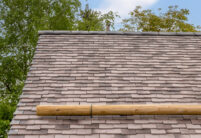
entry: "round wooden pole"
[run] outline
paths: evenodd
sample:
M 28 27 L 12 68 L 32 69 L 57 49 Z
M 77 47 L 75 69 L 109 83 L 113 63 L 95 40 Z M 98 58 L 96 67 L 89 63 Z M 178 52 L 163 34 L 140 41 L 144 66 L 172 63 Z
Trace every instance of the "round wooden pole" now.
M 201 115 L 201 105 L 60 105 L 56 106 L 55 104 L 54 106 L 46 105 L 48 106 L 40 105 L 38 106 L 37 107 L 37 115 L 44 116 L 55 116 L 53 115 L 60 116 L 68 116 L 79 115 L 83 116 L 96 115 Z
M 36 107 L 38 108 L 36 109 L 37 115 L 42 116 L 77 116 L 75 115 L 86 116 L 91 115 L 91 105 L 81 105 L 83 106 L 75 105 L 41 105 Z
M 201 115 L 201 105 L 102 105 L 104 106 L 97 105 L 93 105 L 92 111 L 92 115 Z

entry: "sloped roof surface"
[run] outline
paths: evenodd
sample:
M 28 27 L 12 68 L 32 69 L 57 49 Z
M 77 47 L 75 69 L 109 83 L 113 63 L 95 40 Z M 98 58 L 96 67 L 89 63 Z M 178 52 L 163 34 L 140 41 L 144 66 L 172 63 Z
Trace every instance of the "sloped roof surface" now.
M 88 116 L 84 117 L 76 116 L 60 116 L 40 117 L 36 115 L 36 105 L 62 105 L 109 104 L 201 104 L 201 35 L 198 33 L 143 33 L 87 32 L 57 32 L 49 31 L 40 33 L 39 41 L 31 67 L 15 115 L 9 135 L 10 138 L 196 138 L 201 137 L 201 116 L 196 115 L 192 116 L 188 115 L 146 115 L 124 116 Z

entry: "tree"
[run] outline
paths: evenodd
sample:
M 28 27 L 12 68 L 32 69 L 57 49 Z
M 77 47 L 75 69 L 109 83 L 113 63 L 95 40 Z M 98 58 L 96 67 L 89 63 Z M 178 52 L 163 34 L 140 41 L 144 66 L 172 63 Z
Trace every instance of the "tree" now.
M 84 10 L 80 10 L 80 19 L 78 21 L 78 30 L 93 31 L 99 31 L 104 30 L 104 26 L 103 21 L 101 17 L 101 12 L 95 11 L 94 11 L 91 9 L 90 9 L 88 4 L 87 3 Z
M 37 41 L 38 37 L 38 30 L 45 30 L 43 29 L 52 30 L 72 30 L 75 28 L 76 14 L 80 8 L 80 4 L 79 0 L 30 0 L 0 0 L 0 22 L 1 22 L 0 26 L 2 29 L 0 33 L 2 34 L 0 40 L 1 57 L 0 60 L 0 71 L 5 77 L 0 77 L 1 87 L 4 87 L 5 90 L 11 92 L 9 93 L 16 92 L 11 88 L 15 87 L 17 81 L 23 81 L 26 79 L 26 75 L 28 71 L 33 56 Z M 12 80 L 16 80 L 11 82 L 6 79 L 12 74 Z M 11 67 L 6 71 L 6 67 Z M 7 85 L 6 81 L 12 86 Z
M 111 11 L 110 11 L 107 13 L 103 14 L 99 11 L 97 11 L 90 9 L 88 4 L 87 3 L 84 10 L 80 10 L 80 15 L 79 13 L 80 18 L 78 20 L 78 25 L 77 29 L 79 30 L 90 31 L 101 31 L 108 30 L 105 28 L 109 27 L 110 28 L 111 26 L 113 30 L 114 28 L 114 24 L 116 17 L 120 17 L 117 15 L 118 14 Z
M 178 6 L 169 6 L 169 8 L 167 12 L 163 13 L 160 8 L 159 10 L 158 8 L 159 14 L 160 15 L 155 14 L 152 10 L 148 9 L 149 10 L 141 10 L 141 6 L 137 6 L 135 10 L 130 13 L 130 18 L 122 20 L 123 28 L 119 29 L 122 31 L 135 31 L 150 32 L 148 31 L 157 32 L 194 32 L 198 31 L 199 27 L 197 25 L 197 27 L 191 24 L 187 23 L 188 20 L 187 15 L 189 15 L 189 10 L 187 9 L 178 9 Z
M 110 27 L 114 30 L 115 30 L 114 23 L 115 25 L 115 20 L 116 18 L 120 18 L 120 16 L 116 13 L 112 11 L 109 11 L 109 12 L 102 15 L 103 21 L 104 19 L 106 31 L 110 31 Z
M 13 112 L 14 112 L 16 107 L 15 106 L 11 106 L 9 103 L 5 102 L 1 102 L 0 107 L 0 138 L 5 138 L 7 137 L 7 133 L 5 133 L 9 130 L 10 126 L 10 121 L 13 117 Z
M 18 101 L 18 98 L 21 93 L 27 73 L 29 69 L 38 39 L 38 30 L 74 30 L 76 26 L 75 24 L 78 12 L 80 8 L 80 4 L 79 0 L 1 0 L 0 3 L 0 61 L 0 97 L 1 95 L 0 104 L 0 137 L 6 137 L 6 133 L 9 128 L 9 123 L 13 117 L 5 118 L 8 116 L 12 115 L 16 105 Z

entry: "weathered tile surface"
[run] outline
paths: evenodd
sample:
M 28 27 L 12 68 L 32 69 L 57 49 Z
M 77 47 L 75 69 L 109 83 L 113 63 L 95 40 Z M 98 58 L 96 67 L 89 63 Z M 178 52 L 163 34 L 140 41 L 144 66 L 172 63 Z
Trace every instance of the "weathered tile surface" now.
M 9 138 L 24 138 L 28 137 L 32 138 L 64 138 L 137 138 L 194 138 L 201 137 L 201 116 L 182 116 L 178 115 L 150 116 L 146 115 L 140 116 L 104 116 L 84 117 L 75 116 L 71 117 L 66 116 L 62 117 L 42 117 L 36 116 L 36 105 L 95 104 L 201 104 L 201 36 L 197 35 L 183 35 L 179 36 L 173 35 L 143 35 L 139 34 L 121 35 L 81 34 L 74 35 L 70 34 L 56 35 L 50 34 L 46 34 L 40 35 L 38 44 L 32 64 L 31 68 L 28 75 L 18 107 L 13 120 L 11 129 L 9 133 Z

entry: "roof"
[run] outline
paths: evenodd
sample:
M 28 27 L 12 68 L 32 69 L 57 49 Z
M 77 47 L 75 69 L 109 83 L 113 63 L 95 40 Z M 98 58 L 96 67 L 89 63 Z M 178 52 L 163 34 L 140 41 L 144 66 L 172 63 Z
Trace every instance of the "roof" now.
M 9 138 L 196 138 L 201 137 L 201 116 L 197 115 L 145 115 L 123 116 L 55 116 L 41 117 L 36 115 L 36 105 L 59 105 L 112 104 L 201 104 L 201 33 L 134 33 L 112 32 L 91 32 L 47 31 L 40 31 L 38 43 L 31 67 L 14 117 L 11 124 L 11 129 L 9 132 Z

